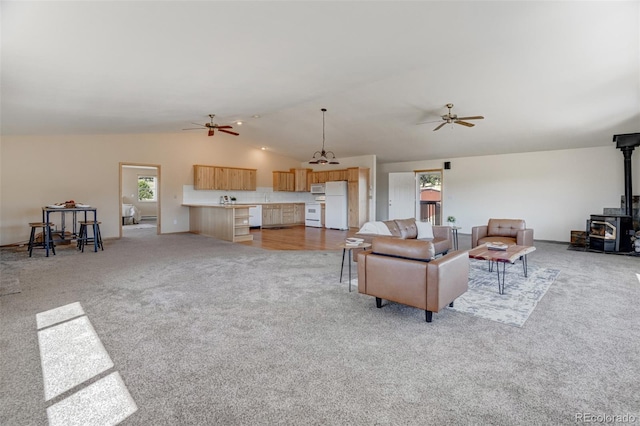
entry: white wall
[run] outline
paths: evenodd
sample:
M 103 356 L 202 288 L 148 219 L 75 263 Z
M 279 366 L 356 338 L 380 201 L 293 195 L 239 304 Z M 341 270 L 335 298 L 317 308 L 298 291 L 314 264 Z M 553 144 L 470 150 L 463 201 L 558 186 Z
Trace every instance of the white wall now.
M 193 185 L 193 165 L 198 164 L 253 168 L 257 170 L 257 186 L 272 187 L 272 171 L 299 167 L 299 161 L 260 150 L 240 140 L 185 132 L 172 134 L 29 136 L 3 136 L 0 140 L 0 171 L 1 193 L 0 216 L 0 246 L 27 241 L 30 229 L 27 222 L 41 221 L 43 206 L 72 199 L 97 207 L 103 238 L 119 237 L 121 220 L 120 175 L 120 163 L 160 165 L 161 233 L 184 232 L 189 230 L 189 208 L 182 206 L 183 185 Z
M 584 230 L 590 214 L 599 214 L 606 207 L 620 207 L 620 199 L 624 192 L 624 161 L 622 153 L 612 142 L 611 146 L 591 148 L 473 157 L 451 158 L 440 160 L 382 164 L 378 166 L 378 192 L 377 217 L 381 220 L 388 219 L 388 173 L 395 172 L 443 168 L 443 161 L 451 161 L 451 170 L 443 170 L 443 216 L 454 215 L 457 219 L 457 225 L 462 227 L 461 233 L 471 233 L 471 227 L 486 223 L 488 218 L 523 218 L 534 231 L 534 239 L 570 242 L 570 230 Z M 634 194 L 640 194 L 640 153 L 635 153 L 632 160 Z

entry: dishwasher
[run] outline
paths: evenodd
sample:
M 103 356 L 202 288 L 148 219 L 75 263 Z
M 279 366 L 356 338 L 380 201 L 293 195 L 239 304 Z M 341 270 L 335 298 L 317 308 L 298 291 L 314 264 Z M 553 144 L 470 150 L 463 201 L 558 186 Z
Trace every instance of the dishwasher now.
M 249 222 L 250 228 L 261 228 L 262 224 L 262 205 L 258 205 L 254 207 L 249 207 Z

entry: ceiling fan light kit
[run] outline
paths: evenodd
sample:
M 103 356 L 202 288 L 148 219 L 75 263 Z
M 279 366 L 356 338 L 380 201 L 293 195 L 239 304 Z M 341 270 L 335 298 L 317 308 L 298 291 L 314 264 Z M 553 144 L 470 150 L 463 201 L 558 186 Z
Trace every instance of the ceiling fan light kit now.
M 321 110 L 323 114 L 323 129 L 322 146 L 322 150 L 314 153 L 311 161 L 309 161 L 309 164 L 319 164 L 323 165 L 328 164 L 339 164 L 336 158 L 334 153 L 331 151 L 325 151 L 324 144 L 325 146 L 325 116 L 326 108 L 322 108 Z
M 204 125 L 196 123 L 191 123 L 201 127 L 182 129 L 185 130 L 195 130 L 208 129 L 208 136 L 214 136 L 215 130 L 237 136 L 240 134 L 230 130 L 228 130 L 234 128 L 229 125 L 225 125 L 221 126 L 212 122 L 216 114 L 209 114 L 210 119 L 210 123 L 205 123 Z
M 484 116 L 478 116 L 458 117 L 457 114 L 453 114 L 451 111 L 454 105 L 451 103 L 446 104 L 446 106 L 450 111 L 446 114 L 442 115 L 441 118 L 445 121 L 432 130 L 436 131 L 443 127 L 446 124 L 457 124 L 462 125 L 468 127 L 472 127 L 476 125 L 468 122 L 464 120 L 473 120 L 484 119 Z

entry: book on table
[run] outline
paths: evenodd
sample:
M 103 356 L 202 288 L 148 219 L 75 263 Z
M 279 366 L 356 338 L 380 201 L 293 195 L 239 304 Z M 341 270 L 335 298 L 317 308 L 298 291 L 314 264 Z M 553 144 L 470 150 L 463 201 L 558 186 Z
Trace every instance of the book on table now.
M 506 250 L 508 246 L 507 244 L 499 242 L 491 242 L 487 244 L 487 246 L 488 250 L 505 251 L 507 251 Z

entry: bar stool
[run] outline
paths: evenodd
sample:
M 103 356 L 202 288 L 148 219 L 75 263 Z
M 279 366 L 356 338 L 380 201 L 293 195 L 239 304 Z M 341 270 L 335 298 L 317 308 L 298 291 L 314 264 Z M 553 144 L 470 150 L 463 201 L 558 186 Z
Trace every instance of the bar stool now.
M 32 252 L 34 247 L 42 248 L 46 249 L 46 256 L 49 257 L 49 248 L 55 256 L 55 245 L 52 239 L 51 231 L 52 223 L 37 222 L 33 222 L 28 224 L 31 228 L 31 231 L 28 246 L 29 257 L 32 257 Z M 42 240 L 41 242 L 36 242 L 36 231 L 38 228 L 42 228 L 41 236 Z M 49 243 L 49 247 L 47 249 L 46 242 L 48 238 Z
M 82 221 L 78 223 L 80 224 L 79 234 L 77 242 L 77 248 L 83 252 L 84 252 L 84 248 L 87 243 L 93 242 L 94 248 L 94 252 L 97 252 L 99 246 L 104 251 L 99 225 L 102 223 L 98 221 Z M 93 236 L 91 237 L 88 236 L 88 228 L 91 227 L 93 231 Z

